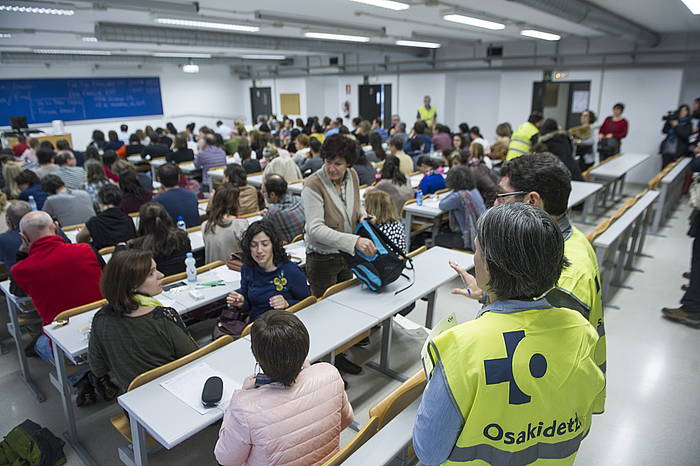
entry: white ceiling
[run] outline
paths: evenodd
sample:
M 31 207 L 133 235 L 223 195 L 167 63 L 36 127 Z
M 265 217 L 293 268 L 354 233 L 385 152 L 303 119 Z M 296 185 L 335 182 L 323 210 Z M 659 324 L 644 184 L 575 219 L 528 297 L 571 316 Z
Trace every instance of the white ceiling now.
M 520 30 L 527 27 L 568 36 L 596 36 L 602 33 L 589 28 L 507 0 L 492 0 L 414 1 L 408 10 L 394 11 L 343 0 L 258 0 L 251 2 L 224 0 L 201 0 L 199 18 L 227 22 L 243 21 L 262 26 L 259 34 L 303 39 L 303 30 L 332 32 L 333 29 L 289 24 L 282 27 L 254 19 L 254 10 L 262 10 L 284 16 L 308 17 L 310 21 L 328 21 L 362 27 L 386 27 L 387 37 L 373 37 L 371 43 L 391 43 L 398 38 L 410 39 L 413 33 L 446 37 L 456 40 L 495 42 L 507 40 L 530 40 L 519 35 Z M 264 50 L 161 46 L 154 44 L 104 42 L 88 43 L 82 41 L 80 37 L 93 35 L 96 21 L 152 25 L 157 15 L 192 19 L 198 16 L 163 12 L 156 13 L 126 8 L 93 9 L 93 2 L 67 0 L 61 4 L 73 4 L 76 14 L 72 17 L 14 13 L 0 13 L 0 32 L 10 30 L 12 38 L 0 39 L 0 50 L 28 50 L 35 48 L 107 49 L 125 53 L 176 51 L 206 52 L 224 56 L 235 56 L 244 53 L 266 53 Z M 700 15 L 694 17 L 679 0 L 593 0 L 593 2 L 658 32 L 700 31 Z M 508 28 L 501 31 L 490 31 L 443 21 L 442 14 L 449 9 L 462 9 L 473 16 L 505 22 Z M 306 53 L 287 50 L 268 52 L 301 55 Z M 37 4 L 46 2 L 8 2 L 0 0 L 0 3 Z M 171 3 L 187 4 L 191 2 L 176 0 Z M 143 0 L 142 5 L 149 5 L 148 0 Z M 119 2 L 102 2 L 113 5 Z

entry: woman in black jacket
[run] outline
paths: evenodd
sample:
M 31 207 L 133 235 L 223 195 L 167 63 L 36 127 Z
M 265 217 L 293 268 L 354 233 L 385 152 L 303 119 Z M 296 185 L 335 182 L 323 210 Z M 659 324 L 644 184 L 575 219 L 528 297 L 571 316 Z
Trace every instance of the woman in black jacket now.
M 661 145 L 662 167 L 664 167 L 679 157 L 684 156 L 689 154 L 689 138 L 692 132 L 689 107 L 683 103 L 674 115 L 667 118 L 664 125 L 662 132 L 667 135 Z
M 573 147 L 569 135 L 564 131 L 560 131 L 556 120 L 552 119 L 546 119 L 540 129 L 540 133 L 533 148 L 533 152 L 549 152 L 558 157 L 567 167 L 571 173 L 571 179 L 574 181 L 584 181 L 580 169 L 573 156 Z

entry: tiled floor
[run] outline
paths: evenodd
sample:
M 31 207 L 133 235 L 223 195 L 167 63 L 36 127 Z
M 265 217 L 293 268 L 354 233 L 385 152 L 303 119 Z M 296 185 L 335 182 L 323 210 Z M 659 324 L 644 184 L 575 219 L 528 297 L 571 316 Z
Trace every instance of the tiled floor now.
M 644 273 L 633 272 L 624 280 L 634 290 L 620 289 L 611 300 L 619 309 L 606 309 L 606 323 L 608 358 L 608 396 L 606 414 L 595 417 L 591 433 L 584 442 L 577 459 L 577 465 L 700 465 L 700 398 L 697 393 L 700 382 L 700 331 L 666 321 L 660 317 L 660 307 L 677 304 L 681 295 L 682 273 L 688 269 L 691 241 L 685 234 L 689 210 L 684 200 L 662 234 L 666 237 L 648 236 L 646 251 L 654 257 L 638 259 L 637 265 Z M 56 433 L 64 431 L 63 416 L 58 395 L 48 382 L 48 366 L 35 358 L 30 359 L 32 371 L 47 396 L 47 401 L 39 405 L 20 379 L 14 345 L 7 337 L 3 342 L 10 352 L 0 357 L 0 434 L 4 434 L 13 426 L 28 418 L 47 426 Z M 109 418 L 118 412 L 118 407 L 102 405 L 77 410 L 79 430 L 88 449 L 100 465 L 120 464 L 115 449 L 125 442 L 111 426 Z M 398 383 L 366 367 L 359 376 L 347 376 L 349 396 L 360 424 L 366 421 L 369 408 L 396 387 Z M 151 456 L 151 465 L 216 465 L 211 452 L 217 436 L 217 425 L 211 427 L 170 451 L 162 451 Z M 394 338 L 392 368 L 407 375 L 419 370 L 418 355 L 424 336 L 397 331 Z M 439 290 L 436 311 L 436 320 L 454 311 L 461 321 L 473 318 L 478 309 L 477 303 L 449 294 L 449 289 L 460 284 L 456 281 Z M 377 356 L 379 339 L 377 334 L 368 350 L 354 349 L 350 351 L 351 359 L 361 362 Z M 416 309 L 408 317 L 418 322 L 424 322 L 425 302 L 419 302 Z M 70 465 L 81 464 L 75 454 L 66 447 Z M 354 433 L 348 429 L 342 436 L 344 443 Z M 630 193 L 638 191 L 638 187 L 627 187 Z M 7 313 L 2 309 L 1 318 L 6 319 Z

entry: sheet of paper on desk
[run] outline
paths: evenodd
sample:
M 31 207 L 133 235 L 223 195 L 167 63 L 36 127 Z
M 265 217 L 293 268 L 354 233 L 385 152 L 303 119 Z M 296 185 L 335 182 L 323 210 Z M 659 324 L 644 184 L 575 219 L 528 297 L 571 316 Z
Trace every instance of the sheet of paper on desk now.
M 423 345 L 421 352 L 421 360 L 427 378 L 430 379 L 435 363 L 433 356 L 429 349 L 431 341 L 445 331 L 457 325 L 457 320 L 454 312 L 452 312 L 433 327 Z
M 236 271 L 232 270 L 227 267 L 222 267 L 216 270 L 216 274 L 219 278 L 225 282 L 230 283 L 240 281 L 240 273 Z
M 237 384 L 232 380 L 224 375 L 216 371 L 204 361 L 195 365 L 187 370 L 168 380 L 160 383 L 160 385 L 196 411 L 203 415 L 214 409 L 225 410 L 229 403 L 234 389 L 241 387 L 242 383 Z M 216 408 L 205 408 L 202 404 L 201 398 L 204 385 L 207 379 L 213 376 L 219 376 L 223 381 L 223 395 L 221 400 Z

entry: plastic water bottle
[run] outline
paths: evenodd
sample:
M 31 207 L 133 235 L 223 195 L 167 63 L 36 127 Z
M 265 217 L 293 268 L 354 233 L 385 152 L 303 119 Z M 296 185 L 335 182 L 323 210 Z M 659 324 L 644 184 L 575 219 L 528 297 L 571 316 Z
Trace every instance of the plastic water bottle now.
M 423 197 L 421 189 L 416 192 L 416 205 L 418 206 L 422 206 L 423 204 Z
M 187 252 L 185 262 L 186 267 L 187 281 L 191 283 L 196 282 L 197 278 L 197 273 L 196 269 L 195 260 L 191 252 Z
M 88 184 L 87 187 L 87 191 L 94 203 L 96 196 L 95 188 L 92 184 Z
M 381 181 L 381 179 L 382 173 L 380 169 L 377 169 L 375 175 L 375 184 Z
M 185 231 L 186 231 L 186 224 L 182 216 L 178 216 L 177 222 L 176 224 L 178 229 Z
M 31 207 L 32 210 L 34 211 L 38 210 L 37 208 L 37 204 L 33 195 L 30 195 L 28 199 L 29 199 L 29 203 Z

